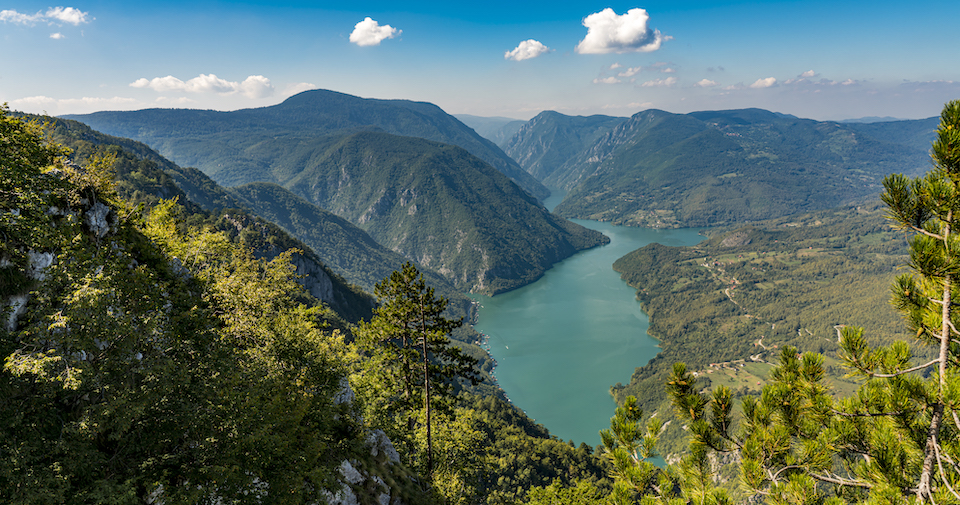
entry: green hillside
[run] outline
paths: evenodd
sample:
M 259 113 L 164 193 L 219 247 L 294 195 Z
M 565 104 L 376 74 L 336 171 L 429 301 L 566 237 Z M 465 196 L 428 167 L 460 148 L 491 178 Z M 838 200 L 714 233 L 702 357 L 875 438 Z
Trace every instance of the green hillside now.
M 637 368 L 628 384 L 618 384 L 611 390 L 618 401 L 634 394 L 648 412 L 665 408 L 664 383 L 674 363 L 685 362 L 689 370 L 698 372 L 704 386 L 724 385 L 741 394 L 757 394 L 768 379 L 767 374 L 784 346 L 794 346 L 802 352 L 818 352 L 828 356 L 828 374 L 839 392 L 852 392 L 853 386 L 842 379 L 845 373 L 836 360 L 838 329 L 844 326 L 863 326 L 872 345 L 913 340 L 900 316 L 889 303 L 891 283 L 909 258 L 906 240 L 884 219 L 885 208 L 877 202 L 759 222 L 747 228 L 709 230 L 712 238 L 693 247 L 666 247 L 654 243 L 622 257 L 613 265 L 627 283 L 638 288 L 637 296 L 650 319 L 649 334 L 660 340 L 661 352 L 650 362 Z M 685 449 L 682 433 L 673 431 L 664 447 L 673 450 Z
M 271 183 L 253 183 L 226 190 L 253 213 L 281 227 L 302 241 L 318 254 L 331 269 L 342 274 L 350 283 L 358 285 L 369 292 L 373 291 L 374 285 L 402 266 L 409 259 L 382 246 L 366 233 L 344 219 L 324 210 L 283 188 Z M 456 316 L 472 319 L 474 310 L 471 299 L 461 293 L 444 277 L 428 269 L 420 267 L 428 283 L 449 300 Z M 477 340 L 475 336 L 467 341 Z
M 583 175 L 574 168 L 581 162 L 582 154 L 594 146 L 600 138 L 609 133 L 618 125 L 625 122 L 627 118 L 597 115 L 589 116 L 568 116 L 552 111 L 544 111 L 522 126 L 504 145 L 504 151 L 516 160 L 525 169 L 548 186 L 569 189 L 575 186 Z
M 608 221 L 618 224 L 659 227 L 704 226 L 753 221 L 849 204 L 877 194 L 883 175 L 896 172 L 918 174 L 929 166 L 927 153 L 936 119 L 867 124 L 845 124 L 808 120 L 757 109 L 673 114 L 653 109 L 641 112 L 626 120 L 598 122 L 556 114 L 542 115 L 524 126 L 505 149 L 525 166 L 546 181 L 569 189 L 566 198 L 554 211 L 563 216 Z
M 284 186 L 315 204 L 354 223 L 383 245 L 449 278 L 460 290 L 494 294 L 521 286 L 539 278 L 550 265 L 578 251 L 603 243 L 606 237 L 548 213 L 538 202 L 484 162 L 457 147 L 410 137 L 399 137 L 384 133 L 360 132 L 332 142 L 305 143 L 284 156 L 302 159 L 299 172 L 282 173 Z
M 227 234 L 244 246 L 252 248 L 259 256 L 271 258 L 288 249 L 297 249 L 302 252 L 294 256 L 302 282 L 313 295 L 329 304 L 351 321 L 369 317 L 373 302 L 370 296 L 329 268 L 325 263 L 308 245 L 286 233 L 276 225 L 241 209 L 240 203 L 206 176 L 193 169 L 184 169 L 164 158 L 142 143 L 97 132 L 86 125 L 75 121 L 44 118 L 49 122 L 48 131 L 52 139 L 72 150 L 71 160 L 83 166 L 96 156 L 112 156 L 118 195 L 130 203 L 152 207 L 161 199 L 178 199 L 194 225 L 205 224 Z
M 403 136 L 417 137 L 460 146 L 506 175 L 537 198 L 544 199 L 550 192 L 491 142 L 433 104 L 413 101 L 367 99 L 326 90 L 311 90 L 296 95 L 275 106 L 226 112 L 180 109 L 155 109 L 65 116 L 84 122 L 99 131 L 144 142 L 179 165 L 197 167 L 222 185 L 231 186 L 257 181 L 280 182 L 263 178 L 277 162 L 257 148 L 261 142 L 270 142 L 280 153 L 301 141 L 326 136 L 339 136 L 360 130 L 381 131 Z

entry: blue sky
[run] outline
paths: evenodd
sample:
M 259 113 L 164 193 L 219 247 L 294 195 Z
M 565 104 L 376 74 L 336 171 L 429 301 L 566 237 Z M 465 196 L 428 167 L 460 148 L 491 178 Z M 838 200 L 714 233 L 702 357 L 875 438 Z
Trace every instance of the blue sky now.
M 626 116 L 651 107 L 673 112 L 756 107 L 822 120 L 878 116 L 917 118 L 937 115 L 946 100 L 960 98 L 960 34 L 952 23 L 960 10 L 952 1 L 764 1 L 532 2 L 493 0 L 472 3 L 379 1 L 325 2 L 289 1 L 70 1 L 64 4 L 18 0 L 0 4 L 0 101 L 17 110 L 58 114 L 157 107 L 180 107 L 228 110 L 276 104 L 297 91 L 318 87 L 371 98 L 397 98 L 434 102 L 448 112 L 527 119 L 546 109 L 572 115 L 604 114 Z

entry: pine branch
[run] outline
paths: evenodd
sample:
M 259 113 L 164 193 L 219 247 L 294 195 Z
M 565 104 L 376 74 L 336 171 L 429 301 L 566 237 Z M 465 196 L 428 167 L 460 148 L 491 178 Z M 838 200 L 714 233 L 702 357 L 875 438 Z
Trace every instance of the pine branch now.
M 900 376 L 908 373 L 926 368 L 932 365 L 939 364 L 940 360 L 939 358 L 929 362 L 925 364 L 921 365 L 905 370 L 892 374 L 880 374 L 868 372 L 869 377 L 884 378 L 891 378 Z
M 935 444 L 935 450 L 939 471 L 943 482 L 950 492 L 960 501 L 960 494 L 957 493 L 950 484 L 949 480 L 943 468 L 940 451 L 939 448 L 939 444 Z
M 814 479 L 842 486 L 858 487 L 868 489 L 872 489 L 873 485 L 869 483 L 849 480 L 834 476 L 819 475 L 811 472 L 808 474 Z

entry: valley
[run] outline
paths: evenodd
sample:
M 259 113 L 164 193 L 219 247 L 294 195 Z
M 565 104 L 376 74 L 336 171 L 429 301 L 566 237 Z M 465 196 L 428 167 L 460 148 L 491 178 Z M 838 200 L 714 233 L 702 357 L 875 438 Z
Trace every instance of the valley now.
M 195 330 L 212 354 L 184 354 L 207 363 L 211 390 L 268 377 L 269 388 L 228 397 L 224 400 L 271 412 L 267 425 L 288 423 L 276 441 L 307 425 L 325 460 L 311 486 L 283 483 L 292 492 L 317 497 L 316 489 L 338 489 L 368 502 L 399 495 L 408 503 L 431 503 L 447 482 L 463 482 L 472 503 L 516 503 L 537 486 L 588 486 L 605 494 L 619 478 L 610 468 L 611 434 L 599 436 L 612 417 L 646 413 L 659 438 L 657 454 L 676 465 L 687 452 L 692 425 L 664 385 L 698 386 L 695 394 L 714 394 L 738 415 L 752 415 L 751 402 L 766 401 L 782 370 L 806 352 L 821 354 L 802 363 L 833 398 L 853 393 L 862 382 L 845 377 L 844 359 L 885 367 L 885 373 L 935 358 L 930 348 L 915 347 L 911 355 L 895 346 L 917 339 L 887 300 L 898 269 L 909 261 L 909 244 L 886 223 L 887 205 L 875 200 L 888 173 L 922 174 L 937 118 L 874 124 L 820 122 L 754 109 L 674 114 L 650 109 L 629 117 L 571 117 L 547 110 L 527 122 L 463 116 L 492 138 L 487 139 L 430 103 L 375 100 L 315 89 L 271 107 L 228 112 L 160 109 L 41 119 L 50 139 L 70 147 L 70 155 L 46 154 L 25 172 L 37 199 L 3 188 L 4 233 L 16 238 L 1 257 L 10 318 L 3 335 L 16 370 L 0 386 L 30 398 L 28 376 L 52 385 L 72 378 L 61 366 L 101 373 L 101 363 L 87 359 L 104 340 L 86 333 L 114 326 L 131 343 L 110 351 L 110 366 L 122 367 L 155 334 L 175 341 Z M 423 370 L 431 368 L 426 337 L 372 322 L 389 300 L 374 298 L 378 283 L 405 264 L 421 275 L 447 306 L 444 316 L 467 323 L 450 334 L 432 336 L 477 370 L 469 379 L 443 376 L 436 390 L 436 448 L 413 391 L 430 379 L 410 379 L 416 346 L 388 360 L 368 343 L 373 338 L 389 347 L 421 337 Z M 111 419 L 114 398 L 51 391 L 50 398 L 80 406 L 62 416 L 73 427 L 92 411 Z M 222 404 L 207 422 L 243 425 L 239 444 L 257 445 L 257 421 Z M 33 265 L 36 247 L 50 249 L 58 289 Z M 334 460 L 362 467 L 364 487 L 334 477 Z M 154 446 L 129 446 L 131 463 L 174 448 L 161 441 Z M 282 479 L 267 456 L 248 463 L 267 479 Z M 371 441 L 382 435 L 404 466 L 394 467 Z M 127 270 L 151 279 L 133 299 Z M 210 436 L 211 450 L 244 451 L 232 441 Z M 153 318 L 144 315 L 163 305 L 173 295 L 178 311 Z M 91 216 L 102 200 L 108 203 L 105 233 Z M 109 242 L 120 262 L 102 264 L 101 240 Z M 68 230 L 58 238 L 32 224 L 49 222 Z M 306 405 L 340 405 L 349 403 L 312 418 Z M 249 493 L 253 473 L 229 473 Z M 82 450 L 101 451 L 80 437 L 69 442 Z M 15 421 L 16 437 L 28 436 L 29 428 Z M 113 278 L 119 287 L 86 289 Z M 21 226 L 21 207 L 29 210 L 30 227 Z M 296 450 L 284 445 L 281 457 L 296 459 Z M 893 348 L 870 355 L 866 344 Z M 109 305 L 116 288 L 124 308 Z M 853 327 L 867 327 L 864 338 L 851 336 Z M 203 460 L 203 472 L 216 467 L 216 458 Z M 160 351 L 155 366 L 173 366 Z M 233 359 L 239 372 L 221 371 Z M 97 384 L 75 379 L 88 392 Z M 61 408 L 41 402 L 37 411 Z M 419 477 L 432 485 L 410 486 Z M 99 311 L 85 315 L 85 302 Z

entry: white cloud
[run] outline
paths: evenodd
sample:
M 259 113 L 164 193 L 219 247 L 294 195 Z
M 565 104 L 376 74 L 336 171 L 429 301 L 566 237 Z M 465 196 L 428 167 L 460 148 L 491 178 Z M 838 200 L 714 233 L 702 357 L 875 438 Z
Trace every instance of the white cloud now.
M 504 53 L 504 58 L 519 61 L 535 58 L 541 55 L 551 51 L 548 47 L 544 45 L 540 42 L 533 39 L 529 39 L 522 42 L 513 50 Z
M 614 70 L 622 67 L 623 66 L 616 62 L 609 67 L 609 70 Z
M 711 80 L 705 78 L 695 84 L 695 86 L 697 86 L 703 88 L 715 87 L 719 85 L 720 84 L 715 81 Z
M 54 33 L 49 36 L 51 37 L 49 38 L 58 40 L 60 39 L 64 39 L 65 37 L 63 34 L 58 32 L 59 33 Z
M 14 10 L 4 10 L 0 11 L 0 22 L 7 22 L 16 24 L 31 25 L 44 21 L 50 24 L 71 24 L 75 26 L 89 22 L 90 18 L 88 13 L 72 7 L 50 7 L 45 13 L 41 11 L 34 14 L 26 14 L 20 13 Z
M 185 82 L 171 75 L 151 79 L 141 78 L 130 84 L 131 87 L 152 89 L 158 92 L 176 91 L 192 93 L 217 93 L 222 95 L 241 94 L 250 98 L 264 98 L 273 94 L 274 89 L 269 79 L 261 75 L 251 75 L 241 82 L 228 81 L 218 77 L 214 74 L 202 74 Z
M 643 66 L 639 66 L 635 67 L 631 67 L 619 73 L 618 76 L 623 77 L 631 77 L 637 74 L 642 70 Z
M 378 22 L 367 16 L 364 20 L 356 24 L 354 29 L 349 37 L 349 41 L 362 47 L 367 46 L 376 46 L 386 39 L 393 38 L 400 35 L 402 31 L 387 25 L 380 26 Z
M 813 70 L 809 70 L 804 72 L 798 77 L 803 78 L 809 78 L 814 77 L 818 74 Z
M 45 96 L 34 96 L 9 101 L 10 105 L 13 109 L 36 113 L 46 113 L 54 115 L 65 113 L 83 113 L 109 109 L 126 109 L 141 108 L 146 105 L 136 99 L 120 97 L 105 98 L 95 97 L 86 97 L 74 99 L 57 99 Z
M 602 11 L 587 16 L 582 23 L 588 29 L 588 33 L 582 41 L 576 46 L 575 51 L 581 54 L 597 54 L 635 52 L 650 52 L 658 50 L 663 42 L 673 37 L 663 36 L 659 30 L 652 30 L 648 28 L 649 15 L 646 10 L 639 8 L 632 9 L 622 15 L 617 15 L 613 9 L 607 8 Z
M 773 77 L 759 79 L 749 86 L 752 88 L 758 89 L 763 88 L 768 88 L 773 86 L 777 83 L 777 79 Z
M 676 77 L 670 77 L 663 79 L 657 79 L 649 81 L 642 83 L 641 87 L 668 87 L 672 86 L 676 84 L 678 80 Z
M 0 10 L 0 21 L 18 24 L 32 24 L 42 19 L 42 14 L 38 13 L 34 15 L 28 15 L 20 13 L 14 10 Z
M 601 78 L 595 78 L 592 82 L 595 84 L 616 84 L 622 82 L 615 77 L 611 77 Z
M 249 98 L 263 98 L 273 95 L 274 89 L 269 79 L 261 75 L 248 76 L 244 81 L 240 83 L 239 92 Z
M 283 94 L 286 96 L 292 96 L 301 93 L 301 92 L 316 89 L 319 87 L 312 83 L 303 82 L 289 85 L 284 88 Z
M 84 12 L 72 7 L 55 7 L 50 9 L 46 12 L 45 17 L 76 26 L 87 22 L 88 13 Z

